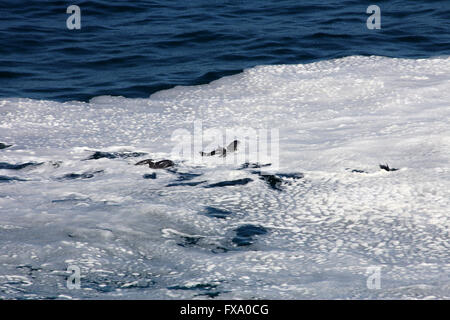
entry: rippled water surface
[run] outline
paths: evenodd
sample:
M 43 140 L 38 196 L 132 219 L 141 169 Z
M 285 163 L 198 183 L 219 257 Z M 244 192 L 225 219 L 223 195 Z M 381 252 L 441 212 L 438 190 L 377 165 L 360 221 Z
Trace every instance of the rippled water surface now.
M 293 64 L 354 55 L 377 55 L 393 57 L 425 57 L 450 54 L 450 4 L 447 0 L 435 1 L 376 1 L 382 14 L 381 30 L 369 30 L 366 26 L 366 9 L 374 1 L 310 1 L 285 0 L 243 1 L 239 0 L 217 1 L 204 0 L 172 1 L 76 1 L 81 9 L 81 30 L 68 30 L 66 25 L 68 1 L 10 1 L 0 2 L 0 96 L 63 100 L 86 100 L 99 95 L 122 95 L 126 97 L 147 97 L 154 92 L 177 85 L 192 85 L 206 83 L 226 75 L 238 73 L 244 69 L 258 65 Z

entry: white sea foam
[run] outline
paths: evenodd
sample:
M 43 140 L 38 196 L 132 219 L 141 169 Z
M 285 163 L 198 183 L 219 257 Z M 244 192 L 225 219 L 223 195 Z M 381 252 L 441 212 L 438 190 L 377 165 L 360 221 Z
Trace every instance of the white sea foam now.
M 92 99 L 89 103 L 40 101 L 25 99 L 5 99 L 0 102 L 0 141 L 14 146 L 0 150 L 0 161 L 12 164 L 31 162 L 43 164 L 18 170 L 0 169 L 0 176 L 14 177 L 28 181 L 0 182 L 0 298 L 205 298 L 212 295 L 218 298 L 266 298 L 286 299 L 309 298 L 450 298 L 449 210 L 450 206 L 450 57 L 413 60 L 355 56 L 303 65 L 259 66 L 202 86 L 178 87 L 156 93 L 146 100 L 104 96 Z M 166 186 L 180 181 L 176 173 L 156 170 L 157 179 L 144 179 L 143 175 L 154 171 L 133 164 L 142 158 L 169 158 L 176 142 L 170 139 L 177 128 L 193 132 L 193 123 L 201 119 L 203 128 L 237 130 L 244 127 L 280 130 L 280 173 L 304 173 L 304 179 L 286 179 L 282 191 L 274 190 L 255 173 L 220 164 L 220 158 L 211 158 L 201 167 L 181 157 L 178 171 L 199 174 L 186 182 L 200 182 L 197 186 Z M 253 236 L 253 245 L 237 247 L 233 241 L 237 229 L 248 224 L 264 228 L 268 233 Z M 94 151 L 115 152 L 147 152 L 147 157 L 86 160 Z M 81 267 L 81 290 L 66 289 L 67 268 L 69 264 Z M 381 289 L 369 289 L 366 283 L 369 266 L 381 266 Z M 206 184 L 246 178 L 254 180 L 246 185 L 203 189 Z M 207 215 L 207 206 L 231 213 L 225 220 Z M 378 163 L 386 163 L 401 170 L 389 172 L 378 169 Z M 86 176 L 67 178 L 72 173 Z

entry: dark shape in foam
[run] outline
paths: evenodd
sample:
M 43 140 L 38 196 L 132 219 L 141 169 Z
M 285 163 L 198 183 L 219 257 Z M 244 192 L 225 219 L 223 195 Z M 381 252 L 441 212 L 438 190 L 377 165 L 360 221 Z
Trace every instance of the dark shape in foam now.
M 168 287 L 168 289 L 173 290 L 206 290 L 208 291 L 217 288 L 217 285 L 213 284 L 205 283 L 207 284 L 197 284 L 193 286 L 179 286 L 179 285 Z
M 219 246 L 218 246 L 210 251 L 213 253 L 216 254 L 222 253 L 225 253 L 229 251 L 227 248 Z
M 229 181 L 224 181 L 212 184 L 205 186 L 205 188 L 222 187 L 230 186 L 245 185 L 253 181 L 252 179 L 248 178 L 244 178 L 242 179 L 233 180 Z
M 176 164 L 173 161 L 165 159 L 165 160 L 156 161 L 156 162 L 152 159 L 146 159 L 136 163 L 135 165 L 148 165 L 150 168 L 155 169 L 163 169 L 171 167 L 172 167 Z
M 225 210 L 220 209 L 212 207 L 206 207 L 204 213 L 206 215 L 213 218 L 217 218 L 224 219 L 231 215 L 232 213 L 232 212 Z
M 145 179 L 156 179 L 157 175 L 156 177 L 156 173 L 153 173 L 149 174 L 144 174 L 143 177 Z
M 238 246 L 248 246 L 252 244 L 253 244 L 253 236 L 266 234 L 268 232 L 265 228 L 261 226 L 257 226 L 248 224 L 249 225 L 245 225 L 241 226 L 235 230 L 236 234 L 236 235 L 232 240 L 232 242 Z
M 51 166 L 55 168 L 59 168 L 63 162 L 64 161 L 57 160 L 59 161 L 49 161 L 49 163 Z
M 64 180 L 83 179 L 88 179 L 93 178 L 95 174 L 101 173 L 105 171 L 102 170 L 98 170 L 98 171 L 89 172 L 81 173 L 82 174 L 74 173 L 69 173 L 57 179 L 60 180 Z
M 396 171 L 400 169 L 396 168 L 390 168 L 388 164 L 387 163 L 385 164 L 381 164 L 379 165 L 380 169 L 387 171 Z
M 222 292 L 218 291 L 214 292 L 206 292 L 199 294 L 195 295 L 195 297 L 204 296 L 206 296 L 210 298 L 214 298 L 219 296 Z
M 0 175 L 0 183 L 6 183 L 14 181 L 28 181 L 17 177 L 12 177 Z
M 251 169 L 266 167 L 271 165 L 271 163 L 267 164 L 251 163 L 247 162 L 243 164 L 242 164 L 240 168 L 237 169 L 240 170 L 249 168 L 253 168 Z
M 200 181 L 196 182 L 188 182 L 172 183 L 167 185 L 166 187 L 184 186 L 196 186 L 200 184 L 207 182 L 205 181 Z
M 178 176 L 177 182 L 178 181 L 182 181 L 191 180 L 202 175 L 203 174 L 190 173 L 186 173 L 174 171 Z
M 170 167 L 173 167 L 175 165 L 173 161 L 169 160 L 161 160 L 156 162 L 152 165 L 153 164 L 149 164 L 149 167 L 153 169 L 162 169 Z
M 181 236 L 181 242 L 178 242 L 177 245 L 184 247 L 191 247 L 195 246 L 202 237 L 186 236 Z
M 218 285 L 214 284 L 204 283 L 206 284 L 199 284 L 192 286 L 178 286 L 180 285 L 168 287 L 169 290 L 175 290 L 196 291 L 200 291 L 200 293 L 199 293 L 194 296 L 206 296 L 210 298 L 214 298 L 218 296 L 222 293 L 225 293 L 217 290 Z
M 147 154 L 148 153 L 140 152 L 109 152 L 95 151 L 91 156 L 84 160 L 96 160 L 104 158 L 111 159 L 122 158 L 126 159 L 127 158 L 131 158 L 143 156 Z
M 208 153 L 202 151 L 200 152 L 201 156 L 213 156 L 217 154 L 218 155 L 222 155 L 220 156 L 225 157 L 226 155 L 226 149 L 224 148 L 220 148 L 219 146 L 219 148 Z
M 351 172 L 354 173 L 367 173 L 366 171 L 358 169 L 352 169 Z M 346 170 L 350 170 L 350 168 L 346 168 Z
M 281 191 L 282 190 L 281 186 L 284 181 L 284 179 L 301 179 L 305 176 L 301 173 L 285 173 L 269 174 L 265 174 L 263 173 L 259 170 L 254 170 L 250 173 L 255 174 L 260 176 L 260 179 L 264 180 L 272 189 Z
M 82 198 L 72 197 L 68 197 L 66 198 L 61 199 L 57 199 L 50 201 L 53 203 L 79 203 L 83 202 L 84 203 L 89 203 L 93 201 L 89 198 Z
M 28 163 L 16 164 L 12 164 L 4 162 L 0 162 L 0 169 L 16 170 L 20 170 L 29 167 L 35 167 L 43 164 L 44 163 L 26 162 Z
M 304 175 L 301 173 L 277 173 L 276 175 L 282 178 L 296 179 L 300 179 L 304 178 Z
M 277 190 L 281 190 L 281 185 L 283 181 L 282 179 L 274 175 L 268 175 L 260 174 L 260 179 L 266 181 L 271 188 Z
M 8 145 L 4 143 L 0 143 L 0 150 L 3 149 L 5 149 L 12 146 L 13 145 Z
M 205 152 L 201 151 L 200 154 L 202 156 L 211 156 L 218 155 L 222 157 L 226 157 L 227 153 L 231 153 L 237 151 L 238 145 L 241 143 L 237 140 L 235 140 L 229 144 L 226 148 L 222 147 L 218 147 L 218 148 L 210 152 Z

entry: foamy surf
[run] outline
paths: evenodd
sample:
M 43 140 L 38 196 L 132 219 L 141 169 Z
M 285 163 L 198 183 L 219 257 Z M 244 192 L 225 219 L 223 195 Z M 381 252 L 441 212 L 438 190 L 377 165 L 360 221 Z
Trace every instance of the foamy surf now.
M 352 56 L 340 59 L 301 65 L 259 66 L 202 86 L 178 87 L 157 93 L 145 100 L 105 96 L 92 99 L 89 103 L 4 99 L 0 103 L 0 142 L 10 146 L 1 150 L 0 193 L 0 298 L 153 298 L 286 299 L 449 298 L 449 240 L 450 174 L 449 164 L 450 150 L 450 58 L 406 59 Z M 177 170 L 154 170 L 133 164 L 145 158 L 171 158 L 176 141 L 174 132 L 181 130 L 194 133 L 194 121 L 201 121 L 203 130 L 276 129 L 279 134 L 279 168 L 270 176 L 261 173 L 262 168 L 243 167 L 241 163 L 225 165 L 217 158 L 208 159 L 201 165 L 184 156 L 177 157 Z M 70 264 L 81 268 L 81 290 L 67 289 L 67 268 Z M 374 268 L 381 272 L 380 288 L 368 287 L 368 272 Z M 384 162 L 400 170 L 390 172 L 379 168 Z M 96 151 L 105 156 L 91 158 Z

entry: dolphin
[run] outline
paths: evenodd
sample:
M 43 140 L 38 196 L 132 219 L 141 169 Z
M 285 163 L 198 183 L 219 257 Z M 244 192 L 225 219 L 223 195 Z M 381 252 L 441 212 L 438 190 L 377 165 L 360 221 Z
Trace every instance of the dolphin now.
M 147 159 L 138 162 L 134 165 L 144 165 L 148 164 L 150 168 L 155 169 L 163 169 L 174 166 L 175 165 L 173 161 L 169 160 L 164 160 L 156 161 L 156 162 L 152 159 Z
M 235 140 L 229 144 L 226 148 L 222 147 L 219 146 L 218 148 L 210 152 L 204 152 L 202 151 L 200 152 L 201 156 L 211 156 L 218 155 L 222 157 L 224 157 L 228 154 L 226 153 L 231 153 L 237 151 L 237 148 L 240 143 L 238 140 Z

